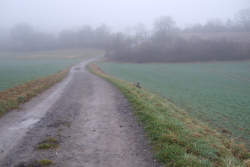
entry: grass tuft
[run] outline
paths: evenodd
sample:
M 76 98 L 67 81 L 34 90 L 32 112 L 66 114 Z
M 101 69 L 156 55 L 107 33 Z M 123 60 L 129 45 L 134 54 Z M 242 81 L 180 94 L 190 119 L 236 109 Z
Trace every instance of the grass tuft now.
M 43 142 L 39 143 L 40 144 L 36 147 L 39 149 L 55 149 L 59 147 L 58 143 L 58 139 L 54 138 L 50 138 L 43 140 Z
M 53 161 L 49 159 L 40 159 L 42 160 L 37 161 L 39 160 L 34 160 L 33 162 L 27 163 L 23 162 L 16 166 L 19 167 L 43 167 L 52 165 Z
M 58 142 L 58 139 L 54 138 L 49 138 L 43 141 L 47 142 Z
M 52 164 L 53 161 L 49 159 L 43 159 L 39 161 L 39 164 L 44 166 L 45 164 L 47 166 Z
M 249 163 L 250 154 L 249 153 L 243 144 L 237 144 L 233 141 L 228 140 L 227 138 L 205 124 L 197 120 L 175 105 L 168 100 L 161 98 L 159 95 L 153 94 L 149 91 L 144 89 L 138 89 L 131 84 L 120 79 L 110 76 L 102 71 L 96 64 L 89 64 L 87 67 L 90 71 L 108 80 L 124 93 L 131 104 L 138 119 L 142 124 L 148 136 L 155 151 L 155 155 L 159 161 L 163 163 L 167 166 L 195 166 L 199 167 L 218 166 L 222 167 L 225 166 L 244 166 Z

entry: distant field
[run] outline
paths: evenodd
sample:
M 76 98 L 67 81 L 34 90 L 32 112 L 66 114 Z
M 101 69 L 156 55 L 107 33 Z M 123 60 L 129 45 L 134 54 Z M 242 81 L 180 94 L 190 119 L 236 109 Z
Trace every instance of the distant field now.
M 244 140 L 249 146 L 250 142 L 250 62 L 236 62 L 234 63 L 223 63 L 177 64 L 129 64 L 107 63 L 100 63 L 99 66 L 107 73 L 132 83 L 139 81 L 142 87 L 150 90 L 172 101 L 176 104 L 195 116 L 205 121 L 230 136 L 237 137 L 238 141 Z
M 99 50 L 89 49 L 68 49 L 66 50 L 57 50 L 38 52 L 25 53 L 21 52 L 0 52 L 0 92 L 13 87 L 17 86 L 26 82 L 32 80 L 47 76 L 58 72 L 75 64 L 79 62 L 84 58 L 85 58 L 100 54 L 103 52 Z

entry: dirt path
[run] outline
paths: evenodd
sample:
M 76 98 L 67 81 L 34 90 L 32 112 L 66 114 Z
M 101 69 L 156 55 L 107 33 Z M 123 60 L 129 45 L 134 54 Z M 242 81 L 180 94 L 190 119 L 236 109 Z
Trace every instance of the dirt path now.
M 50 166 L 63 167 L 143 167 L 147 167 L 159 166 L 153 158 L 146 141 L 142 129 L 136 123 L 128 102 L 116 88 L 106 81 L 88 72 L 84 67 L 90 60 L 83 62 L 72 68 L 69 75 L 65 80 L 24 105 L 20 110 L 11 111 L 0 119 L 0 167 L 25 167 L 37 160 L 46 159 L 51 159 L 54 163 Z M 60 140 L 56 143 L 60 146 L 56 149 L 42 150 L 37 149 L 38 144 L 50 137 Z

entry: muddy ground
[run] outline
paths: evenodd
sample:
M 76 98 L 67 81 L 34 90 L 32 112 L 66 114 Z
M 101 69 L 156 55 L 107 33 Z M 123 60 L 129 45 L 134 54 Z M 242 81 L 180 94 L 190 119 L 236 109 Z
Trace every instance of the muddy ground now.
M 59 167 L 149 167 L 160 166 L 153 157 L 151 150 L 146 139 L 142 127 L 138 125 L 128 102 L 120 91 L 108 82 L 92 74 L 85 69 L 85 65 L 93 59 L 88 59 L 72 68 L 66 79 L 24 105 L 18 110 L 12 111 L 0 118 L 0 167 L 12 167 L 41 166 L 36 162 L 45 159 L 49 159 L 54 162 L 49 166 Z M 39 145 L 49 138 L 57 139 L 54 148 L 46 149 L 38 149 Z

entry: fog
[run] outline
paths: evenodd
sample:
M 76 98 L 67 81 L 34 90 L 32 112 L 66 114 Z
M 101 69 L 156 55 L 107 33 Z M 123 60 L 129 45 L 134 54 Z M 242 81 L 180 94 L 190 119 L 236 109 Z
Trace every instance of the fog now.
M 205 0 L 201 1 L 195 0 L 160 0 L 148 1 L 138 0 L 134 1 L 130 0 L 106 0 L 102 1 L 92 0 L 91 1 L 79 0 L 0 0 L 0 51 L 29 52 L 45 50 L 81 48 L 91 47 L 105 50 L 107 56 L 118 61 L 133 62 L 141 63 L 148 62 L 184 62 L 203 61 L 246 60 L 250 59 L 250 0 Z
M 95 27 L 104 24 L 108 25 L 113 31 L 123 31 L 129 27 L 133 26 L 139 23 L 143 23 L 147 29 L 151 29 L 156 18 L 164 15 L 171 16 L 179 27 L 184 27 L 190 24 L 200 23 L 202 24 L 206 22 L 210 19 L 218 18 L 224 21 L 229 18 L 234 18 L 234 15 L 241 9 L 250 7 L 250 0 L 204 0 L 200 1 L 196 0 L 190 0 L 186 1 L 182 0 L 121 0 L 90 0 L 43 0 L 0 0 L 0 12 L 1 10 L 0 19 L 0 29 L 7 29 L 12 27 L 18 23 L 23 22 L 29 23 L 31 25 L 36 29 L 43 31 L 60 31 L 63 29 L 70 29 L 80 27 L 84 25 L 89 25 Z

